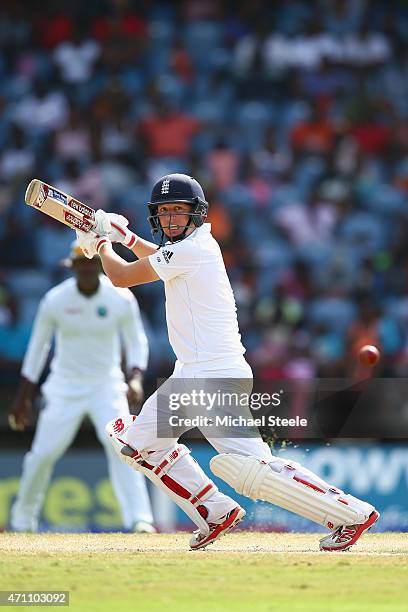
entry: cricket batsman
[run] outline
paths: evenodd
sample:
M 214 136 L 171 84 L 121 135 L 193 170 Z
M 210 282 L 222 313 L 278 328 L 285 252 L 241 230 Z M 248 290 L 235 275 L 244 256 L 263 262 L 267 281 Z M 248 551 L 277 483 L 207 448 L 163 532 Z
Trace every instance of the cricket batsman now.
M 160 280 L 164 282 L 169 340 L 177 358 L 172 378 L 187 379 L 230 379 L 238 388 L 252 380 L 252 371 L 245 359 L 237 321 L 235 301 L 219 246 L 211 234 L 211 225 L 205 222 L 208 206 L 201 185 L 193 178 L 183 174 L 170 174 L 160 179 L 153 187 L 148 218 L 154 235 L 160 237 L 160 247 L 145 240 L 128 230 L 128 221 L 123 217 L 98 211 L 99 235 L 77 232 L 79 243 L 88 258 L 99 253 L 105 273 L 116 287 L 128 287 Z M 357 542 L 361 535 L 375 523 L 380 515 L 373 506 L 350 495 L 327 483 L 300 464 L 273 456 L 269 447 L 260 437 L 208 438 L 219 454 L 210 461 L 211 471 L 230 485 L 240 494 L 267 501 L 294 512 L 329 529 L 330 533 L 320 540 L 321 550 L 345 550 Z M 158 389 L 144 404 L 139 416 L 114 419 L 107 425 L 107 432 L 118 456 L 137 471 L 145 474 L 177 503 L 197 526 L 190 542 L 191 549 L 204 548 L 241 521 L 246 513 L 234 500 L 219 491 L 190 454 L 190 450 L 175 438 L 158 437 L 157 432 Z M 122 242 L 138 257 L 138 261 L 127 263 L 113 251 L 111 242 Z M 107 231 L 107 218 L 112 225 Z
M 23 361 L 20 387 L 9 417 L 10 426 L 22 431 L 30 421 L 33 398 L 38 381 L 45 365 L 53 336 L 56 340 L 55 353 L 51 363 L 51 372 L 42 387 L 45 405 L 40 413 L 31 450 L 25 455 L 19 492 L 11 512 L 10 527 L 16 531 L 37 531 L 44 498 L 55 462 L 63 455 L 73 440 L 84 418 L 89 417 L 106 452 L 110 479 L 121 509 L 125 528 L 141 532 L 154 532 L 152 513 L 143 474 L 131 470 L 118 459 L 105 434 L 105 425 L 108 420 L 129 415 L 129 403 L 140 404 L 143 399 L 142 379 L 148 357 L 148 345 L 136 299 L 129 290 L 116 288 L 101 272 L 100 258 L 87 259 L 76 242 L 72 244 L 69 262 L 75 275 L 46 293 L 39 306 L 28 348 Z M 128 374 L 127 384 L 121 366 L 121 346 L 123 342 Z

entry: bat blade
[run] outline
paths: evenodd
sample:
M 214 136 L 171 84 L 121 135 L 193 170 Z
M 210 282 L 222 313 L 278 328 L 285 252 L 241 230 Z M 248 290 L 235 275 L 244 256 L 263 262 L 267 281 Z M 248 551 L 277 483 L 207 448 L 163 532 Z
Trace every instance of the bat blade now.
M 38 179 L 33 179 L 28 186 L 25 195 L 25 200 L 26 204 L 46 214 L 73 229 L 78 229 L 87 232 L 91 231 L 95 224 L 95 210 L 56 188 Z

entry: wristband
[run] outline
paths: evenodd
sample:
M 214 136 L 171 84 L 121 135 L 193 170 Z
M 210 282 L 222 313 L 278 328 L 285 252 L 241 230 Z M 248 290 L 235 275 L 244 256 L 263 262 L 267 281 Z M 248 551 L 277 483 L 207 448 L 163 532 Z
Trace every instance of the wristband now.
M 128 249 L 132 249 L 135 245 L 138 239 L 136 235 L 132 232 L 128 230 L 126 230 L 126 236 L 124 242 L 123 241 L 124 246 L 128 248 Z
M 132 249 L 133 247 L 136 243 L 138 239 L 136 235 L 131 231 L 126 228 L 124 228 L 113 222 L 111 222 L 112 227 L 121 234 L 123 235 L 123 240 L 120 241 L 123 245 L 129 249 Z
M 95 249 L 97 254 L 99 255 L 100 251 L 100 250 L 104 244 L 107 244 L 111 242 L 106 238 L 104 237 L 97 242 L 96 247 Z

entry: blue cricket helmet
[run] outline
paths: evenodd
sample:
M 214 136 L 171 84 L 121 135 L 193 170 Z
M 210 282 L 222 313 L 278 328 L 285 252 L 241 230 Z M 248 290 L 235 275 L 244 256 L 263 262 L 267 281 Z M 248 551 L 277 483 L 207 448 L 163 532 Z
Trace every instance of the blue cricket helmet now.
M 191 205 L 190 220 L 182 233 L 178 235 L 174 241 L 178 241 L 183 239 L 187 230 L 192 222 L 195 227 L 199 227 L 203 224 L 208 213 L 208 203 L 205 199 L 205 195 L 201 186 L 194 178 L 184 174 L 175 173 L 164 176 L 156 182 L 152 190 L 151 199 L 148 205 L 150 214 L 148 220 L 151 226 L 153 237 L 155 237 L 157 233 L 161 232 L 160 244 L 164 242 L 165 237 L 158 213 L 158 205 L 168 203 L 186 203 Z

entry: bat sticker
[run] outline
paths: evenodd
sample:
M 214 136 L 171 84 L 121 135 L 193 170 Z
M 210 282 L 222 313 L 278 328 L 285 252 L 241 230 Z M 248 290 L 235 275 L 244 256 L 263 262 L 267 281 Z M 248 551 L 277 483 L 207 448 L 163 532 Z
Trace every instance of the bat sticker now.
M 82 231 L 87 232 L 93 227 L 93 223 L 89 220 L 86 219 L 82 220 L 74 215 L 64 210 L 64 217 L 66 222 L 73 227 Z
M 93 220 L 94 220 L 95 216 L 95 211 L 91 208 L 80 202 L 79 201 L 72 198 L 68 202 L 68 206 L 74 210 L 88 217 Z
M 42 183 L 39 194 L 35 203 L 36 208 L 41 208 L 42 205 L 47 198 L 48 196 L 48 185 Z
M 48 187 L 48 197 L 49 197 L 66 205 L 67 205 L 67 198 L 64 194 L 49 186 Z

